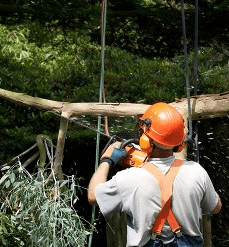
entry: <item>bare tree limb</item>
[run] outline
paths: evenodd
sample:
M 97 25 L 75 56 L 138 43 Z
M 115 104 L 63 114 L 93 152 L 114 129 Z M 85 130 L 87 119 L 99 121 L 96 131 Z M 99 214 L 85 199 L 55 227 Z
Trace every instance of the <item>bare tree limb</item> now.
M 12 160 L 7 163 L 4 164 L 0 166 L 0 168 L 2 168 L 10 164 L 11 163 L 16 161 L 17 159 L 26 154 L 36 147 L 37 147 L 37 144 L 35 144 L 28 149 L 22 153 L 13 158 Z
M 65 142 L 68 126 L 70 114 L 67 112 L 62 112 L 62 116 L 60 120 L 60 126 L 59 133 L 58 137 L 56 150 L 54 164 L 54 172 L 57 177 L 58 180 L 63 180 L 63 174 L 62 165 L 64 149 Z
M 33 107 L 36 108 L 55 112 L 60 114 L 65 111 L 69 116 L 86 115 L 92 115 L 115 116 L 135 116 L 141 114 L 143 114 L 150 105 L 143 104 L 127 103 L 74 103 L 54 101 L 46 99 L 36 97 L 32 97 L 22 93 L 18 93 L 0 89 L 0 98 L 6 99 L 15 103 Z M 217 94 L 201 95 L 191 98 L 192 112 L 192 119 L 194 120 L 202 118 L 208 118 L 219 117 L 224 116 L 229 114 L 229 92 L 224 92 L 226 93 Z M 188 108 L 187 103 L 187 99 L 183 99 L 177 100 L 171 104 L 183 114 Z
M 37 152 L 28 159 L 22 164 L 22 167 L 25 168 L 32 162 L 39 157 L 40 153 L 39 151 Z
M 58 180 L 62 180 L 63 178 L 62 164 L 65 140 L 68 126 L 69 119 L 71 116 L 84 115 L 92 115 L 115 116 L 135 116 L 144 113 L 150 105 L 126 103 L 74 103 L 54 101 L 46 99 L 31 96 L 21 93 L 12 92 L 4 89 L 0 89 L 0 98 L 6 99 L 15 103 L 24 105 L 61 114 L 60 126 L 54 164 L 54 170 Z M 229 114 L 229 91 L 221 94 L 202 95 L 191 98 L 192 114 L 192 119 L 207 118 L 224 116 Z M 187 120 L 188 114 L 188 105 L 187 99 L 181 99 L 171 103 Z
M 192 118 L 194 120 L 196 120 L 206 118 L 211 118 L 220 117 L 224 116 L 229 115 L 229 92 L 225 92 L 220 94 L 215 94 L 199 95 L 195 97 L 191 97 Z M 188 109 L 188 104 L 187 99 L 180 99 L 182 100 L 178 100 L 175 102 L 171 103 L 178 111 L 182 112 L 182 113 Z

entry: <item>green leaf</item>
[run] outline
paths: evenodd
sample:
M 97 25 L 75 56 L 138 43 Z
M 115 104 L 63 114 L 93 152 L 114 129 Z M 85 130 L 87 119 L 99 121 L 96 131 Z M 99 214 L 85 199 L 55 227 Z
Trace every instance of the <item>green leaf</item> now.
M 10 166 L 5 166 L 0 170 L 2 171 L 10 169 Z
M 9 176 L 9 174 L 5 174 L 0 180 L 0 186 Z
M 11 173 L 10 178 L 11 183 L 13 184 L 15 181 L 16 177 L 14 173 Z
M 60 188 L 61 188 L 69 182 L 66 180 L 62 182 L 60 186 Z
M 72 209 L 68 208 L 61 208 L 60 211 L 67 213 L 71 213 L 72 211 Z
M 10 180 L 7 180 L 5 184 L 5 187 L 8 188 L 10 187 Z
M 2 243 L 6 246 L 7 246 L 7 243 L 5 239 L 3 237 L 2 239 Z
M 3 224 L 2 229 L 5 234 L 9 233 L 8 232 L 5 226 Z

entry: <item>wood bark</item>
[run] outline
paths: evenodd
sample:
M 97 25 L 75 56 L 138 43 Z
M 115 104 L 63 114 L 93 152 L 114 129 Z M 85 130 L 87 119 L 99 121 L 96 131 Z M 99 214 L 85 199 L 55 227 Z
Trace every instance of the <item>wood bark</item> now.
M 55 154 L 54 167 L 54 173 L 57 177 L 58 180 L 63 180 L 63 176 L 62 165 L 64 150 L 65 141 L 68 127 L 69 119 L 69 114 L 66 112 L 62 112 L 62 117 L 60 120 L 60 124 L 59 133 L 58 137 L 56 150 Z
M 107 246 L 112 247 L 124 247 L 126 246 L 127 236 L 127 232 L 126 225 L 127 217 L 125 213 L 116 213 L 107 219 L 106 231 L 107 241 Z
M 57 113 L 61 115 L 64 111 L 68 113 L 69 117 L 73 116 L 82 115 L 92 115 L 115 116 L 135 116 L 141 114 L 143 114 L 150 105 L 143 104 L 127 103 L 73 103 L 56 101 L 35 97 L 30 96 L 23 93 L 18 93 L 0 89 L 0 98 L 2 98 L 15 103 Z M 218 94 L 200 95 L 195 97 L 191 97 L 192 115 L 192 119 L 195 120 L 206 118 L 211 118 L 225 116 L 229 114 L 229 91 L 224 93 Z M 179 99 L 172 103 L 171 103 L 177 110 L 183 114 L 187 114 L 188 108 L 187 98 L 182 98 L 184 99 Z

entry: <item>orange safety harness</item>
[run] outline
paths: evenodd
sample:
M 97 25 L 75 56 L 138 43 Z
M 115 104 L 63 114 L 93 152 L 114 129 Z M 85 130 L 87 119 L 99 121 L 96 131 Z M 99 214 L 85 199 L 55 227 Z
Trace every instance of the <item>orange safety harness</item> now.
M 150 163 L 145 162 L 142 167 L 152 174 L 157 180 L 159 184 L 161 191 L 161 210 L 156 218 L 154 223 L 151 228 L 152 236 L 156 237 L 156 236 L 161 234 L 162 229 L 166 221 L 167 221 L 171 228 L 174 233 L 180 233 L 181 227 L 179 224 L 172 211 L 172 192 L 173 182 L 179 170 L 184 162 L 183 160 L 176 159 L 171 166 L 169 170 L 165 175 L 161 173 L 160 169 Z

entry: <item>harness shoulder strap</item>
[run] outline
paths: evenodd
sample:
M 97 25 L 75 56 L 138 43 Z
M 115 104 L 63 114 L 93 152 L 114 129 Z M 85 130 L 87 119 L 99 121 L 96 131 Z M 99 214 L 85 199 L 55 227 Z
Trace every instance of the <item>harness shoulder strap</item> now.
M 181 228 L 173 213 L 171 208 L 172 206 L 172 189 L 174 180 L 179 170 L 184 162 L 185 161 L 176 159 L 171 166 L 169 170 L 165 175 L 161 173 L 160 169 L 150 163 L 145 163 L 143 167 L 141 168 L 145 169 L 153 175 L 157 180 L 159 184 L 161 191 L 161 210 L 158 215 L 152 227 L 151 231 L 156 234 L 159 235 L 166 221 L 167 220 L 173 232 L 175 232 L 181 229 Z

